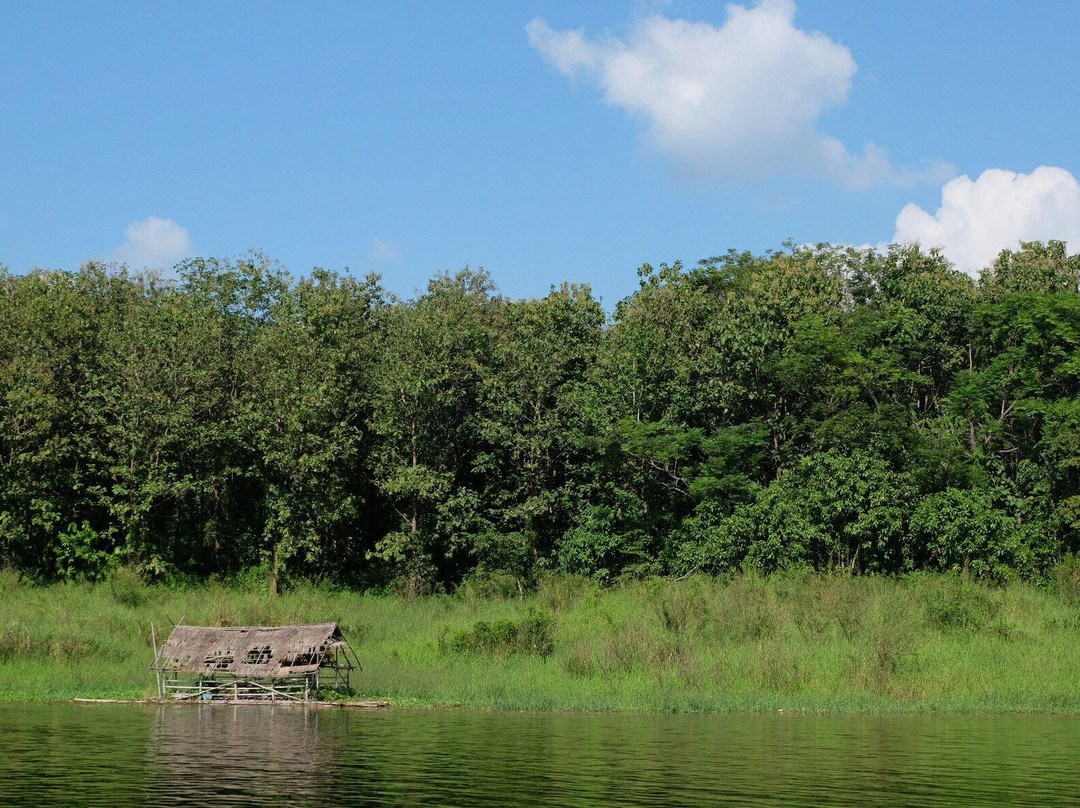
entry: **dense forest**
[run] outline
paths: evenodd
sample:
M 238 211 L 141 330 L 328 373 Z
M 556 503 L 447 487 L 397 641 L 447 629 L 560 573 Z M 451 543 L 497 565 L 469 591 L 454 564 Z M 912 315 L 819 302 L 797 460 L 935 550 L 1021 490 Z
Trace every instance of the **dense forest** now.
M 537 300 L 502 297 L 484 270 L 438 276 L 414 299 L 397 299 L 373 276 L 362 278 L 317 269 L 299 280 L 259 252 L 231 261 L 196 259 L 179 265 L 172 280 L 90 262 L 79 271 L 0 272 L 0 562 L 33 579 L 96 578 L 123 564 L 161 581 L 265 574 L 273 589 L 299 578 L 417 593 L 452 587 L 469 576 L 497 576 L 523 586 L 548 569 L 601 579 L 793 567 L 891 574 L 923 569 L 956 570 L 989 580 L 1038 577 L 1080 544 L 1080 259 L 1053 241 L 1004 252 L 975 282 L 938 254 L 904 246 L 882 251 L 792 246 L 760 256 L 732 251 L 696 264 L 640 268 L 640 289 L 607 313 L 587 286 L 566 285 Z

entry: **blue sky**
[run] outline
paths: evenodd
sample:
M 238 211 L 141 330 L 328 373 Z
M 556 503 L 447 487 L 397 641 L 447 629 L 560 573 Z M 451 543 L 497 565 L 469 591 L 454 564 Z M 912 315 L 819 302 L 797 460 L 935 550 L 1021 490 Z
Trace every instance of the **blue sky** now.
M 897 238 L 940 244 L 960 268 L 975 272 L 995 250 L 1024 238 L 1060 237 L 1080 246 L 1080 160 L 1077 153 L 1080 2 L 790 2 L 536 2 L 523 3 L 8 3 L 0 14 L 0 261 L 18 273 L 36 266 L 71 268 L 92 257 L 163 266 L 187 254 L 228 256 L 259 247 L 301 275 L 314 266 L 380 272 L 391 289 L 407 296 L 438 271 L 483 265 L 510 296 L 538 296 L 562 280 L 589 282 L 609 307 L 634 290 L 640 263 L 697 259 L 733 248 L 763 251 L 786 240 L 877 244 Z

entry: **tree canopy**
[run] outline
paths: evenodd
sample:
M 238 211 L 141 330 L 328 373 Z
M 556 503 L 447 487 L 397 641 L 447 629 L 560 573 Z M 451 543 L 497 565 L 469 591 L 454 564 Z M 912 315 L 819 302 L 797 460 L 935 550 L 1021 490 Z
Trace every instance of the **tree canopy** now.
M 607 580 L 640 575 L 802 566 L 860 574 L 950 568 L 993 580 L 1038 576 L 1080 544 L 1080 259 L 1051 241 L 1004 251 L 977 281 L 953 269 L 940 254 L 900 245 L 881 252 L 829 246 L 789 247 L 760 256 L 732 251 L 700 262 L 640 268 L 640 288 L 608 315 L 587 286 L 562 285 L 540 299 L 510 300 L 482 269 L 439 275 L 415 299 L 397 300 L 374 275 L 362 278 L 317 269 L 299 280 L 259 252 L 232 261 L 197 259 L 178 266 L 172 279 L 91 262 L 78 271 L 0 272 L 0 562 L 37 579 L 96 577 L 123 563 L 160 578 L 226 576 L 259 567 L 272 583 L 298 577 L 417 592 L 453 586 L 472 574 L 503 574 L 521 583 L 554 568 Z

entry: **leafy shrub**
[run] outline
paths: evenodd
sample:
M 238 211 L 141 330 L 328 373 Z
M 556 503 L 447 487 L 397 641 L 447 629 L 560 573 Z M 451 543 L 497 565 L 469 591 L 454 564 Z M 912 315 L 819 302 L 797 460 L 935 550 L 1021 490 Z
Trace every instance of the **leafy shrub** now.
M 113 557 L 111 553 L 103 547 L 103 537 L 84 520 L 80 526 L 70 524 L 67 530 L 59 532 L 55 548 L 56 562 L 61 575 L 70 580 L 80 579 L 97 580 L 103 577 Z
M 678 546 L 677 554 L 680 571 L 702 569 L 714 573 L 730 572 L 740 569 L 747 555 L 749 538 L 747 534 L 744 515 L 750 509 L 743 505 L 735 518 L 729 517 L 725 501 L 705 500 L 697 504 L 693 513 L 686 517 L 674 533 L 673 537 Z
M 683 542 L 678 554 L 684 565 L 716 572 L 731 571 L 740 568 L 766 573 L 809 565 L 819 570 L 840 569 L 853 573 L 898 570 L 906 527 L 906 506 L 914 491 L 911 475 L 893 472 L 885 461 L 860 450 L 845 454 L 830 450 L 804 458 L 769 487 L 753 489 L 754 501 L 737 505 L 729 517 L 718 504 L 702 503 L 684 520 L 675 538 Z
M 1080 605 L 1080 558 L 1072 554 L 1068 554 L 1054 569 L 1054 577 L 1058 591 L 1064 601 L 1071 606 Z
M 564 572 L 589 576 L 602 583 L 608 583 L 616 579 L 625 568 L 636 564 L 636 571 L 629 577 L 639 577 L 643 573 L 656 573 L 655 566 L 649 564 L 654 560 L 645 548 L 649 543 L 648 533 L 638 527 L 630 527 L 625 517 L 620 515 L 622 509 L 604 505 L 590 505 L 578 514 L 573 525 L 557 543 L 558 565 Z
M 912 515 L 910 533 L 914 543 L 909 556 L 916 565 L 945 570 L 967 571 L 979 578 L 1001 581 L 1006 579 L 1025 565 L 1025 540 L 1029 531 L 995 506 L 983 491 L 950 488 L 943 492 L 925 497 Z
M 508 620 L 490 621 L 477 621 L 469 628 L 442 638 L 440 644 L 442 652 L 483 655 L 501 658 L 516 654 L 538 656 L 545 660 L 554 650 L 552 617 L 531 608 L 526 616 L 517 622 Z

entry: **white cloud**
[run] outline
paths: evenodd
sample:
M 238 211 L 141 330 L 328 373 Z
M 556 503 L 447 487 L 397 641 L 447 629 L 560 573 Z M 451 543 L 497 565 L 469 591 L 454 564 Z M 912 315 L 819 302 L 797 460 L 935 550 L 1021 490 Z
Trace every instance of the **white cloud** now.
M 391 242 L 376 237 L 373 241 L 371 249 L 371 256 L 376 260 L 396 260 L 401 258 L 401 252 L 398 246 Z
M 885 182 L 907 186 L 923 181 L 941 182 L 955 172 L 942 162 L 928 163 L 915 170 L 895 169 L 884 150 L 871 143 L 854 155 L 839 140 L 816 130 L 817 119 L 826 111 L 846 102 L 857 66 L 850 50 L 820 32 L 805 32 L 794 25 L 796 6 L 793 0 L 764 0 L 754 7 L 728 5 L 726 22 L 721 26 L 651 15 L 634 23 L 626 37 L 587 38 L 583 30 L 555 31 L 540 17 L 526 25 L 529 43 L 558 71 L 572 80 L 583 76 L 598 83 L 606 101 L 643 118 L 647 139 L 656 149 L 674 160 L 685 176 L 716 182 L 789 174 L 825 176 L 853 189 Z
M 158 269 L 169 268 L 178 261 L 191 255 L 193 250 L 190 236 L 187 230 L 172 220 L 149 215 L 146 219 L 130 223 L 125 230 L 126 241 L 115 249 L 112 258 L 135 268 L 148 267 Z
M 1000 169 L 987 169 L 974 182 L 966 175 L 950 180 L 943 188 L 941 205 L 933 215 L 913 203 L 904 207 L 897 218 L 894 243 L 918 242 L 925 248 L 940 247 L 946 257 L 960 269 L 971 274 L 990 265 L 1002 248 L 1016 249 L 1020 241 L 1042 241 L 1057 239 L 1080 245 L 1080 184 L 1073 174 L 1062 168 L 1041 166 L 1028 175 Z

